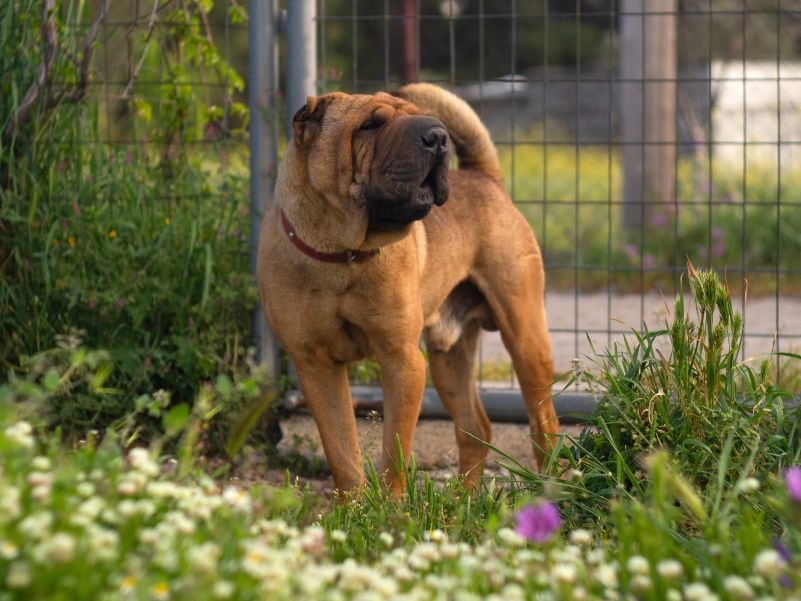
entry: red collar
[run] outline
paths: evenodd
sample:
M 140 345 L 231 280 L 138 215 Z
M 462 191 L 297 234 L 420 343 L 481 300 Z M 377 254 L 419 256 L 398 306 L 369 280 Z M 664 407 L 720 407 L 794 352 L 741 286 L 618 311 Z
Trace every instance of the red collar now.
M 377 254 L 377 250 L 362 251 L 350 250 L 334 253 L 326 253 L 318 251 L 311 247 L 301 240 L 296 231 L 288 219 L 283 209 L 281 209 L 281 220 L 283 228 L 289 239 L 296 248 L 306 255 L 312 258 L 323 262 L 334 263 L 346 263 L 363 262 Z

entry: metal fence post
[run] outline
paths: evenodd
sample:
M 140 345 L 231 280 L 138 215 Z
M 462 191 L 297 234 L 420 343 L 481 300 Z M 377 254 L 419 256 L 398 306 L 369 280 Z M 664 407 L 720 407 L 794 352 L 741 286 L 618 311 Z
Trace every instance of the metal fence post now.
M 287 112 L 286 123 L 288 134 L 291 138 L 292 126 L 292 119 L 296 111 L 305 104 L 307 96 L 316 94 L 316 59 L 317 49 L 316 26 L 316 0 L 292 0 L 287 7 L 286 37 L 287 45 L 286 68 L 287 88 L 286 94 L 287 104 Z
M 278 11 L 277 0 L 249 0 L 249 70 L 248 74 L 250 121 L 250 205 L 251 217 L 250 230 L 251 272 L 255 277 L 260 223 L 264 208 L 271 199 L 275 180 L 278 149 L 278 136 L 279 132 L 277 103 L 278 81 Z M 258 360 L 267 366 L 269 375 L 276 378 L 280 375 L 280 356 L 278 342 L 268 326 L 260 305 L 253 313 L 253 328 Z

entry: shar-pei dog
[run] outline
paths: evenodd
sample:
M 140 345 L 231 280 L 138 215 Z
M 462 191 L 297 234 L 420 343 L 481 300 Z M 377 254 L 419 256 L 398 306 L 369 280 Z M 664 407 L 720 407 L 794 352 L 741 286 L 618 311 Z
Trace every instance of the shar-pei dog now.
M 483 123 L 464 101 L 434 84 L 409 84 L 394 94 L 352 95 L 337 92 L 311 98 L 294 116 L 293 133 L 278 173 L 273 201 L 266 209 L 261 229 L 257 268 L 260 296 L 271 328 L 295 365 L 302 394 L 316 423 L 337 489 L 344 491 L 361 488 L 365 475 L 348 380 L 347 364 L 368 357 L 380 365 L 383 394 L 383 455 L 386 481 L 395 492 L 403 486 L 404 473 L 392 467 L 397 458 L 397 441 L 407 460 L 426 382 L 426 364 L 419 340 L 424 339 L 433 385 L 455 424 L 460 470 L 468 487 L 476 486 L 488 453 L 491 427 L 479 397 L 476 379 L 477 346 L 481 329 L 498 329 L 513 362 L 527 408 L 535 455 L 540 465 L 559 428 L 551 397 L 552 359 L 544 305 L 543 258 L 530 226 L 505 193 L 497 152 Z M 458 169 L 449 169 L 451 149 L 458 159 Z

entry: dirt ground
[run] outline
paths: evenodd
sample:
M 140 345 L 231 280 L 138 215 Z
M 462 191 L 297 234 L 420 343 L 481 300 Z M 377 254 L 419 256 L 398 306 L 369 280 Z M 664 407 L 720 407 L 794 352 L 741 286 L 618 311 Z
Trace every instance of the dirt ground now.
M 288 472 L 291 481 L 304 485 L 308 484 L 313 491 L 328 497 L 333 490 L 333 480 L 328 471 L 319 435 L 312 418 L 307 413 L 297 412 L 281 423 L 283 438 L 279 446 L 279 452 L 287 461 L 287 467 L 279 468 L 272 467 L 268 468 L 258 459 L 249 461 L 239 469 L 239 477 L 243 480 L 264 481 L 275 484 L 283 483 Z M 428 473 L 437 481 L 446 481 L 456 475 L 458 459 L 453 422 L 449 420 L 421 419 L 416 429 L 413 450 L 416 463 L 419 469 Z M 493 444 L 528 467 L 533 466 L 533 454 L 529 440 L 529 429 L 525 424 L 493 423 Z M 370 457 L 375 465 L 380 465 L 380 448 L 383 423 L 378 415 L 357 418 L 357 425 L 361 444 L 366 456 Z M 492 451 L 484 475 L 504 477 L 508 473 L 499 462 L 503 462 L 504 458 Z M 581 430 L 580 426 L 568 425 L 561 429 L 576 436 Z

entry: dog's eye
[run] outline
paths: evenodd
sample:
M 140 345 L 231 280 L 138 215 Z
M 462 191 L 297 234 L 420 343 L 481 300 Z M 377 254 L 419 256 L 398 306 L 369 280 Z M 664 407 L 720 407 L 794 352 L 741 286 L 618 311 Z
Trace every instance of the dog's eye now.
M 359 128 L 360 131 L 366 131 L 376 129 L 381 125 L 375 121 L 371 119 L 363 122 Z

